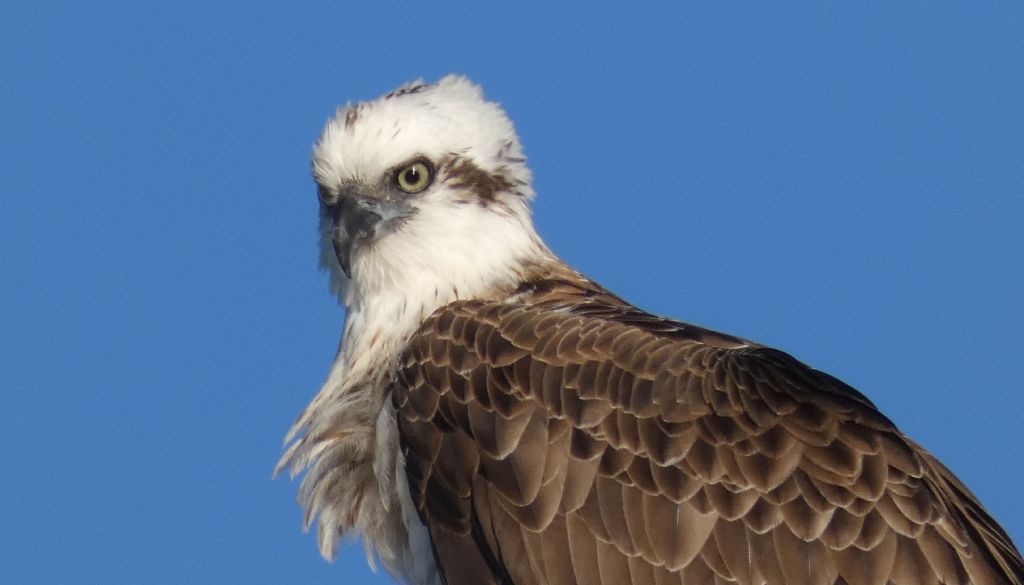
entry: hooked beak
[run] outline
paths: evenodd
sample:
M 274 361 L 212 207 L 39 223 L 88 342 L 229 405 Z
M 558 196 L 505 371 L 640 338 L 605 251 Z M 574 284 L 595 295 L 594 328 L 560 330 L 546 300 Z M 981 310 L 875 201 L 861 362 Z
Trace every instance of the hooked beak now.
M 353 251 L 359 245 L 376 238 L 385 227 L 393 224 L 392 220 L 400 219 L 408 215 L 409 207 L 404 202 L 383 200 L 354 191 L 342 194 L 336 203 L 328 208 L 334 219 L 333 247 L 341 268 L 347 277 L 351 278 L 351 264 Z

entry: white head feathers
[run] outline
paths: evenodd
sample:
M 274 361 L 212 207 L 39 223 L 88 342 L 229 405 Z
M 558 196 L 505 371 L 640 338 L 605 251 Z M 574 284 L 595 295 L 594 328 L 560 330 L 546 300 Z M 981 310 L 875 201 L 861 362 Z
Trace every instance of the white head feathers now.
M 522 149 L 512 123 L 498 103 L 485 101 L 482 89 L 464 77 L 450 74 L 431 86 L 420 80 L 408 83 L 375 100 L 346 105 L 328 122 L 313 150 L 313 173 L 318 183 L 328 185 L 340 179 L 373 180 L 390 165 L 421 155 L 436 161 L 448 156 L 468 156 L 484 172 L 506 175 L 522 185 L 521 195 L 533 197 L 529 185 L 531 174 L 523 162 Z
M 429 293 L 444 302 L 478 293 L 517 277 L 522 265 L 550 254 L 534 233 L 528 203 L 532 197 L 531 176 L 513 125 L 499 105 L 485 100 L 481 89 L 464 77 L 451 75 L 430 86 L 419 81 L 407 84 L 373 101 L 346 105 L 328 122 L 313 151 L 313 174 L 322 191 L 334 193 L 355 187 L 380 192 L 372 197 L 387 198 L 383 190 L 393 187 L 395 169 L 417 158 L 428 162 L 434 175 L 431 184 L 421 193 L 404 195 L 400 203 L 408 208 L 400 224 L 352 251 L 351 280 L 341 273 L 331 241 L 336 218 L 322 212 L 322 265 L 332 273 L 332 288 L 341 293 L 342 302 L 351 308 L 366 298 L 384 294 Z M 421 299 L 432 309 L 441 306 L 432 299 Z

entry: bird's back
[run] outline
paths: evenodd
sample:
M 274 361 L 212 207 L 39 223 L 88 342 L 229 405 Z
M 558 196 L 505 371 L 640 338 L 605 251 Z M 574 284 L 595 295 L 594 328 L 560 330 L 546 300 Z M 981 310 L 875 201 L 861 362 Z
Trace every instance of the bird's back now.
M 429 530 L 440 569 L 448 583 L 587 584 L 737 583 L 741 585 L 847 585 L 1023 584 L 1024 562 L 1006 534 L 951 472 L 906 437 L 859 392 L 777 350 L 642 312 L 574 273 L 568 271 L 527 282 L 506 300 L 453 302 L 434 313 L 421 327 L 406 351 L 395 396 L 412 498 Z

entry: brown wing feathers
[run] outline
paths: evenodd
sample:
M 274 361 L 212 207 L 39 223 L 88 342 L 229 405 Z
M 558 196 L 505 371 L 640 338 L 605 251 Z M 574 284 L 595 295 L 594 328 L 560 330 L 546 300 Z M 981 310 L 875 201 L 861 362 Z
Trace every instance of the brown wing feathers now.
M 862 395 L 834 379 L 804 366 L 781 352 L 744 344 L 741 340 L 644 314 L 600 290 L 551 285 L 521 302 L 461 302 L 434 313 L 411 342 L 394 392 L 411 491 L 434 542 L 438 562 L 448 583 L 593 584 L 885 585 L 1024 583 L 1021 558 L 1006 535 L 948 470 L 901 435 Z

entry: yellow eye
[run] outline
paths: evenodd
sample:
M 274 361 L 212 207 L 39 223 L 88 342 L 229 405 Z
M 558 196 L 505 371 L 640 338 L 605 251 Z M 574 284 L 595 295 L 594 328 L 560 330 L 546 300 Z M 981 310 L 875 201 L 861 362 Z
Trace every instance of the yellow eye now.
M 410 194 L 421 192 L 430 185 L 432 178 L 430 169 L 426 163 L 422 162 L 414 162 L 400 169 L 396 176 L 397 186 L 403 191 Z

